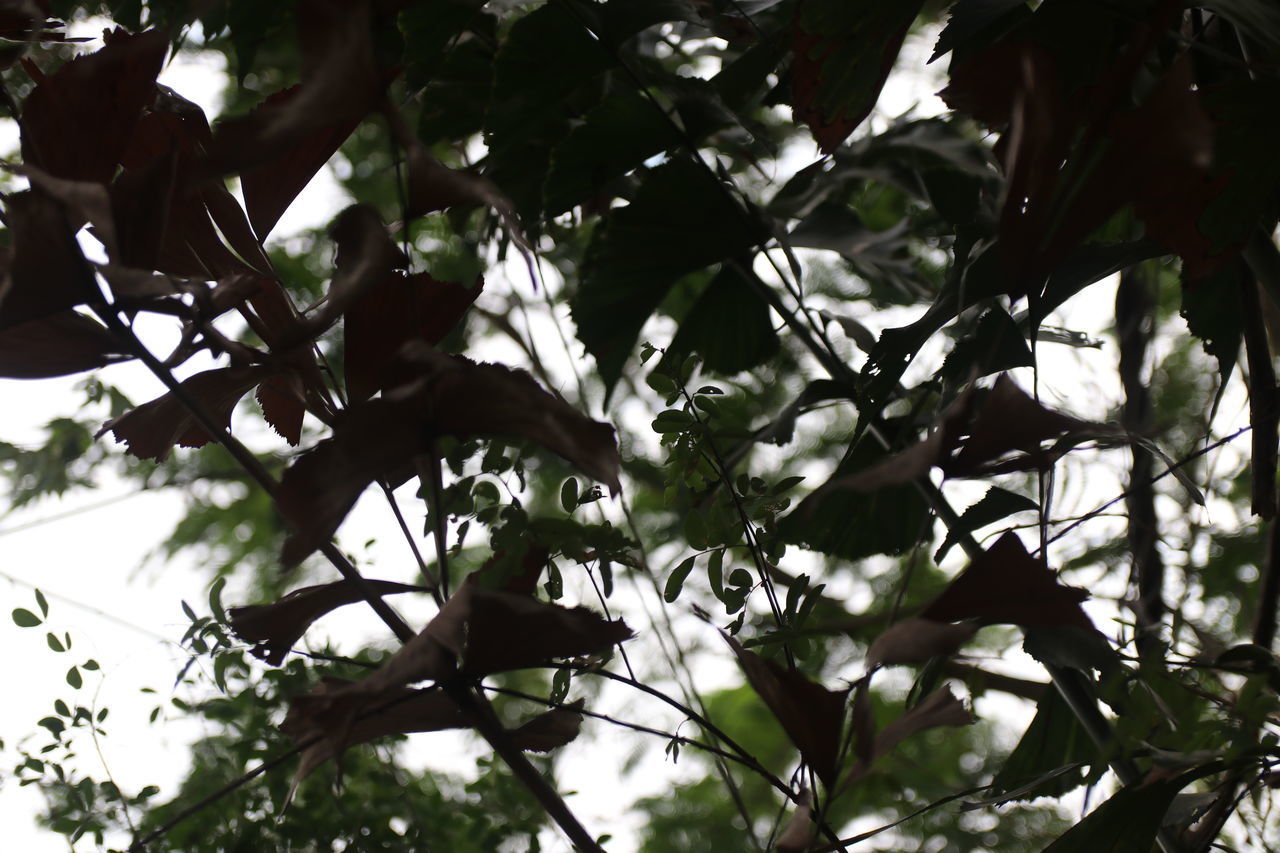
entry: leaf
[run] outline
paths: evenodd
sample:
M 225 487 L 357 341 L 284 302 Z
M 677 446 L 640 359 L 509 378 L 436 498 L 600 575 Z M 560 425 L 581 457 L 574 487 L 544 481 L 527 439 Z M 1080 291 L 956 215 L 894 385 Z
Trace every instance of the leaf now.
M 847 691 L 830 691 L 792 669 L 787 669 L 744 648 L 734 638 L 724 635 L 752 687 L 763 700 L 813 771 L 828 787 L 833 784 L 836 776 Z
M 69 61 L 52 74 L 39 80 L 24 102 L 20 124 L 23 161 L 56 176 L 72 180 L 106 183 L 112 176 L 139 117 L 155 93 L 155 82 L 169 46 L 169 33 L 156 29 L 132 36 L 118 28 L 107 34 L 102 50 Z
M 1066 702 L 1056 690 L 1049 690 L 1038 703 L 1036 714 L 1020 740 L 992 781 L 991 790 L 999 795 L 998 802 L 1030 800 L 1043 796 L 1060 796 L 1084 783 L 1090 766 L 1098 763 L 1100 757 L 1096 748 Z
M 74 689 L 80 689 L 83 685 L 83 678 L 79 670 L 76 666 L 72 666 L 67 672 L 65 678 L 66 682 Z
M 815 838 L 815 828 L 813 824 L 811 792 L 806 789 L 801 791 L 794 813 L 777 838 L 775 849 L 778 853 L 804 853 L 810 849 Z
M 971 333 L 956 343 L 944 361 L 938 376 L 958 386 L 972 379 L 1021 367 L 1034 366 L 1034 357 L 1021 330 L 1010 315 L 1002 308 L 996 307 L 988 310 L 979 318 Z
M 342 122 L 358 122 L 381 102 L 387 81 L 377 67 L 371 38 L 370 0 L 302 0 L 298 6 L 298 40 L 302 63 L 299 91 L 246 115 L 225 120 L 216 127 L 202 170 L 211 175 L 246 171 L 275 162 L 289 162 L 289 184 L 265 193 L 273 203 L 259 207 L 258 219 L 266 225 L 271 213 L 319 155 L 320 141 L 330 145 Z
M 15 608 L 11 615 L 14 622 L 18 627 L 26 628 L 39 626 L 44 621 L 30 611 L 23 608 Z
M 723 265 L 684 317 L 668 349 L 667 358 L 674 359 L 694 353 L 700 354 L 707 370 L 728 375 L 751 369 L 767 361 L 777 353 L 779 344 L 768 305 L 760 295 L 760 289 L 767 287 L 749 271 L 749 259 L 740 259 Z
M 910 618 L 896 623 L 882 633 L 871 643 L 866 656 L 866 667 L 872 669 L 887 665 L 925 663 L 933 658 L 950 656 L 960 649 L 979 628 L 972 623 L 950 624 L 928 619 Z
M 1173 780 L 1148 784 L 1140 787 L 1123 789 L 1110 798 L 1046 848 L 1044 853 L 1124 853 L 1128 851 L 1149 850 L 1153 845 L 1165 814 L 1177 793 L 1188 782 Z
M 346 309 L 344 323 L 344 373 L 349 398 L 353 403 L 366 399 L 382 389 L 399 383 L 411 377 L 394 375 L 393 366 L 400 350 L 408 341 L 422 341 L 435 346 L 456 326 L 483 288 L 484 281 L 481 277 L 469 288 L 459 283 L 438 281 L 427 273 L 408 275 L 395 271 L 377 286 L 369 288 L 354 299 Z
M 579 493 L 580 486 L 576 478 L 570 477 L 562 485 L 560 495 L 560 501 L 562 509 L 567 513 L 571 513 L 578 507 Z
M 908 30 L 922 6 L 922 2 L 883 0 L 871 3 L 850 3 L 845 0 L 802 0 L 798 5 L 792 32 L 791 101 L 796 119 L 809 125 L 823 153 L 831 153 L 871 113 Z
M 674 603 L 678 598 L 685 582 L 694 567 L 696 558 L 692 556 L 681 561 L 668 577 L 664 591 L 664 600 L 668 603 Z
M 68 310 L 0 330 L 0 377 L 29 379 L 68 375 L 130 359 L 134 356 L 101 324 L 77 312 Z
M 258 385 L 256 397 L 260 405 L 265 419 L 280 436 L 291 446 L 297 446 L 300 441 L 302 428 L 306 410 L 305 403 L 305 394 L 300 377 L 293 371 L 286 371 L 266 379 Z
M 608 390 L 614 387 L 644 325 L 679 278 L 714 263 L 737 256 L 768 236 L 702 167 L 681 157 L 662 164 L 647 175 L 630 205 L 612 210 L 594 233 L 584 264 L 581 283 L 572 303 L 572 315 L 578 329 L 578 337 L 595 358 Z
M 975 720 L 960 700 L 956 698 L 949 687 L 942 687 L 930 694 L 889 724 L 872 739 L 870 726 L 870 706 L 865 706 L 855 712 L 855 728 L 862 728 L 859 735 L 858 760 L 843 781 L 840 790 L 847 789 L 868 774 L 878 759 L 891 752 L 904 740 L 922 731 L 943 726 L 954 727 L 971 725 Z M 866 697 L 866 688 L 860 688 L 859 693 Z M 866 746 L 862 745 L 867 739 L 871 740 Z
M 1090 596 L 1086 591 L 1061 585 L 1055 573 L 1041 560 L 1030 557 L 1016 533 L 1008 532 L 957 576 L 920 614 L 922 618 L 942 622 L 976 619 L 985 624 L 1007 623 L 1023 626 L 1071 626 L 1096 635 L 1097 630 L 1079 604 Z
M 326 164 L 360 123 L 360 118 L 349 118 L 318 125 L 304 134 L 300 133 L 269 160 L 241 169 L 241 187 L 249 220 L 259 239 L 264 240 L 294 200 Z M 273 120 L 280 113 L 289 113 L 291 101 L 303 95 L 301 86 L 292 86 L 267 97 L 245 117 L 246 124 Z
M 982 45 L 981 36 L 989 34 L 1003 24 L 1007 27 L 1011 22 L 1020 21 L 1029 11 L 1025 0 L 959 0 L 951 6 L 947 24 L 939 35 L 933 52 L 927 62 L 931 63 L 947 53 L 966 47 L 972 42 Z
M 964 534 L 971 534 L 988 525 L 993 524 L 1019 512 L 1039 510 L 1038 504 L 1033 500 L 992 485 L 979 501 L 966 509 L 961 515 L 956 525 L 949 527 L 942 544 L 934 556 L 934 562 L 940 563 L 952 546 L 956 544 Z
M 1243 337 L 1244 319 L 1240 295 L 1242 286 L 1254 287 L 1253 278 L 1242 260 L 1233 260 L 1214 272 L 1197 280 L 1189 280 L 1184 273 L 1181 283 L 1182 302 L 1180 312 L 1191 334 L 1200 340 L 1205 352 L 1218 362 L 1221 381 L 1225 383 L 1237 362 Z
M 12 255 L 8 257 L 4 279 L 0 281 L 0 330 L 58 313 L 83 303 L 98 292 L 92 271 L 83 256 L 74 236 L 77 226 L 70 222 L 63 205 L 43 191 L 33 189 L 12 194 L 5 198 L 5 215 L 13 241 Z
M 339 607 L 365 600 L 361 587 L 347 580 L 295 589 L 271 604 L 232 607 L 228 612 L 232 632 L 243 641 L 255 644 L 250 653 L 273 666 L 279 666 L 286 655 L 316 620 Z M 424 587 L 379 580 L 368 580 L 367 585 L 380 595 L 426 591 Z
M 411 463 L 415 455 L 426 450 L 434 436 L 502 436 L 528 439 L 561 456 L 584 473 L 608 485 L 617 494 L 620 462 L 612 426 L 591 420 L 540 387 L 527 373 L 492 364 L 477 364 L 466 359 L 411 345 L 404 365 L 416 378 L 383 394 L 383 398 L 350 407 L 332 436 L 301 457 L 287 470 L 282 481 L 279 505 L 296 530 L 286 542 L 282 559 L 291 566 L 328 541 L 360 494 L 373 480 L 387 477 Z
M 163 461 L 175 446 L 194 448 L 203 446 L 214 440 L 195 420 L 183 402 L 169 392 L 118 417 L 108 420 L 97 433 L 96 438 L 110 431 L 117 440 L 126 444 L 128 453 L 139 458 Z M 199 404 L 207 415 L 229 431 L 232 413 L 239 399 L 263 378 L 262 368 L 219 368 L 198 373 L 179 384 L 185 395 Z
M 932 523 L 929 506 L 913 483 L 885 486 L 868 493 L 856 490 L 821 487 L 807 497 L 789 514 L 779 521 L 779 529 L 786 541 L 808 548 L 848 559 L 857 559 L 876 554 L 901 555 L 929 537 Z M 832 481 L 880 463 L 887 455 L 876 449 L 870 441 L 864 440 L 853 447 L 833 476 Z

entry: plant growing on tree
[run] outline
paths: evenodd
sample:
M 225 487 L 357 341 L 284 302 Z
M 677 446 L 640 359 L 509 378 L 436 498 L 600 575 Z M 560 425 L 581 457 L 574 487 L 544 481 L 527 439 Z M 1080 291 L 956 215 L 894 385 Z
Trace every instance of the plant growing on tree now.
M 554 782 L 553 759 L 591 721 L 666 740 L 668 759 L 701 754 L 709 774 L 668 800 L 649 800 L 645 849 L 844 850 L 908 834 L 964 849 L 1205 851 L 1222 838 L 1260 843 L 1277 761 L 1277 392 L 1271 338 L 1280 301 L 1276 170 L 1266 131 L 1277 123 L 1280 15 L 1251 3 L 767 0 L 555 0 L 535 5 L 459 0 L 301 0 L 266 11 L 250 4 L 0 3 L 7 105 L 21 132 L 21 158 L 5 168 L 27 184 L 4 197 L 5 273 L 0 288 L 0 376 L 39 379 L 97 370 L 86 397 L 112 409 L 91 446 L 83 422 L 54 422 L 46 449 L 0 448 L 17 504 L 84 482 L 72 463 L 112 461 L 145 483 L 233 483 L 243 497 L 230 509 L 194 497 L 191 526 L 175 532 L 170 548 L 211 547 L 209 530 L 253 529 L 223 567 L 256 566 L 263 600 L 225 607 L 220 577 L 184 639 L 221 694 L 195 710 L 226 728 L 196 748 L 190 781 L 170 801 L 79 775 L 70 762 L 75 737 L 101 735 L 105 713 L 57 699 L 39 751 L 25 747 L 18 777 L 50 791 L 52 828 L 106 846 L 123 829 L 131 850 L 345 843 L 377 849 L 536 847 L 547 821 L 580 851 L 606 849 L 608 827 L 587 826 Z M 1096 349 L 1090 337 L 1049 324 L 1057 309 L 1091 299 L 1116 274 L 1117 413 L 1092 418 L 1041 398 L 1046 348 Z M 472 729 L 491 751 L 466 795 L 367 750 L 402 735 Z M 946 56 L 945 116 L 868 122 L 910 35 L 938 31 L 931 62 Z M 335 539 L 357 499 L 379 493 L 414 559 L 415 575 L 371 578 Z M 299 255 L 267 240 L 295 197 L 332 161 L 350 165 L 351 204 Z M 222 50 L 237 73 L 227 114 L 217 120 L 156 79 L 174 50 Z M 354 605 L 373 609 L 398 647 L 341 655 L 305 643 L 317 619 Z M 1011 752 L 996 750 L 965 699 L 989 690 L 1035 702 L 1034 718 Z M 1077 517 L 1060 514 L 1071 479 L 1127 465 L 1123 495 Z M 703 696 L 689 662 L 697 632 L 743 672 L 744 687 Z M 592 708 L 607 687 L 688 720 L 674 731 Z M 1007 651 L 1018 639 L 1048 680 L 1013 678 L 963 659 L 966 650 Z M 168 391 L 137 406 L 108 384 L 113 363 L 141 361 Z M 114 17 L 100 49 L 71 58 L 60 19 L 102 11 Z M 564 382 L 529 314 L 541 311 L 573 361 L 584 348 L 595 368 Z M 1103 783 L 1107 796 L 1074 826 L 1041 800 Z M 1127 571 L 1120 620 L 1102 626 L 1081 603 Z M 277 446 L 256 451 L 233 416 L 251 396 Z M 526 358 L 522 367 L 469 358 L 488 335 L 508 338 Z M 316 796 L 337 765 L 359 811 L 335 814 Z M 1220 401 L 1247 388 L 1249 428 L 1217 432 Z M 1261 520 L 1218 533 L 1198 523 L 1196 505 L 1245 514 Z M 1213 478 L 1204 462 L 1248 435 L 1248 464 Z M 412 596 L 433 600 L 436 615 L 414 627 L 396 609 Z M 179 343 L 158 352 L 140 317 L 172 323 Z M 45 624 L 44 597 L 12 614 L 26 628 Z M 801 475 L 818 468 L 828 477 L 792 505 Z M 452 802 L 464 818 L 453 829 L 411 814 L 449 815 Z M 955 808 L 999 816 L 986 825 L 954 818 Z M 1181 339 L 1178 312 L 1211 361 Z M 1235 604 L 1236 618 L 1212 618 L 1213 601 Z M 1235 585 L 1245 565 L 1260 567 L 1253 587 Z M 652 431 L 632 434 L 637 409 Z

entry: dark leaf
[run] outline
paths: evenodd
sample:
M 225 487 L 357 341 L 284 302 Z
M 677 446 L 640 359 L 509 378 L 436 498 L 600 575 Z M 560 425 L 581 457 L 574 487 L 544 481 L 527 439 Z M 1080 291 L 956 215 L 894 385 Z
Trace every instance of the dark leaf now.
M 1056 575 L 1043 561 L 1031 557 L 1015 534 L 1009 531 L 954 579 L 920 614 L 922 618 L 943 622 L 973 619 L 986 623 L 1006 623 L 1024 626 L 1070 626 L 1095 634 L 1096 629 L 1079 604 L 1090 596 L 1086 591 L 1061 585 Z
M 425 345 L 407 347 L 404 369 L 413 373 L 413 381 L 385 392 L 382 398 L 351 407 L 331 437 L 297 460 L 282 478 L 280 507 L 296 530 L 285 544 L 283 559 L 287 566 L 295 564 L 328 540 L 364 489 L 375 479 L 384 478 L 412 462 L 415 455 L 425 451 L 434 436 L 506 436 L 528 439 L 557 454 L 617 492 L 619 459 L 612 426 L 591 420 L 540 387 L 528 374 L 499 365 L 481 364 L 435 352 Z
M 750 260 L 745 258 L 724 265 L 684 317 L 668 349 L 669 357 L 676 358 L 696 352 L 702 356 L 704 366 L 709 370 L 724 374 L 733 374 L 761 365 L 776 354 L 779 344 L 768 305 L 759 293 L 766 286 L 750 272 Z
M 647 176 L 631 204 L 613 210 L 595 232 L 585 262 L 581 284 L 572 302 L 572 312 L 580 339 L 596 360 L 607 388 L 613 388 L 643 326 L 678 278 L 712 264 L 738 255 L 767 236 L 706 170 L 683 157 L 660 165 Z
M 107 421 L 97 434 L 98 438 L 108 431 L 127 446 L 127 452 L 139 458 L 163 461 L 175 446 L 201 447 L 213 440 L 195 420 L 183 402 L 169 392 L 122 415 Z M 184 393 L 198 404 L 216 422 L 229 429 L 232 412 L 240 398 L 264 377 L 261 368 L 218 368 L 196 374 L 181 383 Z
M 1098 751 L 1060 694 L 1052 689 L 1038 703 L 1036 714 L 1023 736 L 992 782 L 992 792 L 1003 802 L 1014 800 L 1029 800 L 1044 796 L 1060 796 L 1084 783 L 1087 769 L 1099 759 Z M 1025 784 L 1039 779 L 1041 783 L 1026 789 Z M 1069 765 L 1071 770 L 1054 773 Z
M 344 323 L 344 372 L 349 398 L 353 402 L 363 401 L 378 391 L 412 377 L 396 376 L 391 371 L 396 356 L 405 343 L 415 340 L 437 345 L 457 324 L 483 288 L 483 277 L 470 288 L 458 283 L 438 281 L 426 273 L 409 275 L 393 272 L 382 284 L 368 289 L 351 302 L 346 311 Z
M 1124 853 L 1152 848 L 1166 812 L 1176 795 L 1187 782 L 1174 780 L 1157 782 L 1134 788 L 1126 788 L 1118 792 L 1045 849 L 1045 853 Z
M 155 80 L 168 50 L 169 34 L 159 29 L 132 36 L 119 29 L 108 34 L 105 46 L 97 52 L 71 60 L 53 74 L 39 81 L 23 105 L 21 127 L 23 160 L 61 178 L 104 183 L 111 179 L 142 111 L 156 94 Z
M 63 205 L 40 190 L 28 190 L 9 195 L 5 200 L 5 212 L 13 242 L 12 256 L 0 286 L 0 329 L 49 316 L 83 303 L 97 292 L 97 284 L 74 236 L 77 229 L 69 219 Z
M 559 708 L 555 708 L 538 715 L 508 733 L 513 745 L 522 750 L 543 753 L 548 753 L 574 740 L 579 734 L 583 718 L 579 712 L 583 708 L 584 700 L 578 699 Z
M 286 655 L 315 621 L 338 607 L 364 600 L 362 590 L 347 579 L 326 584 L 304 587 L 292 591 L 273 603 L 229 608 L 231 630 L 243 641 L 255 644 L 252 653 L 273 666 L 279 666 Z M 425 591 L 424 587 L 379 580 L 370 580 L 366 583 L 380 595 Z
M 65 311 L 0 330 L 0 376 L 23 379 L 42 378 L 72 374 L 134 357 L 103 325 L 74 311 Z
M 261 407 L 264 417 L 274 430 L 292 446 L 296 446 L 300 441 L 305 411 L 305 395 L 300 378 L 292 371 L 287 371 L 268 378 L 258 386 L 256 397 Z
M 869 724 L 869 706 L 864 706 L 855 716 L 855 725 L 861 730 L 857 752 L 858 760 L 842 782 L 842 790 L 856 783 L 869 773 L 877 760 L 892 751 L 904 740 L 922 731 L 943 726 L 957 727 L 971 725 L 975 720 L 961 701 L 957 699 L 948 687 L 942 687 L 930 694 L 889 724 L 871 740 Z M 859 695 L 867 695 L 865 688 L 860 687 Z M 860 725 L 857 717 L 864 719 Z
M 940 563 L 952 546 L 956 544 L 964 534 L 971 534 L 983 527 L 997 522 L 1017 512 L 1038 510 L 1038 504 L 1030 499 L 992 485 L 979 501 L 966 509 L 959 519 L 959 524 L 949 528 L 942 544 L 934 556 L 934 561 Z
M 734 639 L 726 635 L 726 639 L 736 655 L 752 687 L 768 706 L 804 759 L 822 781 L 829 786 L 835 782 L 847 691 L 830 691 L 792 669 L 787 669 L 744 648 Z
M 796 119 L 809 125 L 823 153 L 830 153 L 858 126 L 874 107 L 886 79 L 896 59 L 908 29 L 922 6 L 918 0 L 882 0 L 869 4 L 850 3 L 845 0 L 803 0 L 798 5 L 792 33 L 792 104 Z
M 953 655 L 975 634 L 978 626 L 969 622 L 953 624 L 918 618 L 909 618 L 896 623 L 877 637 L 870 646 L 866 655 L 866 665 L 868 669 L 886 665 L 927 663 L 932 658 Z

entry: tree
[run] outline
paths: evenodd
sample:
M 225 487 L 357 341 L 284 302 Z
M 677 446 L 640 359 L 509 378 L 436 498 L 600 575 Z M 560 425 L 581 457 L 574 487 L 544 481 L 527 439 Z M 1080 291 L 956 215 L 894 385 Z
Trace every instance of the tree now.
M 25 752 L 17 775 L 48 790 L 53 829 L 109 847 L 124 829 L 131 849 L 535 849 L 548 822 L 582 851 L 608 845 L 554 784 L 554 761 L 585 720 L 665 739 L 669 759 L 700 753 L 704 774 L 646 802 L 645 850 L 848 849 L 866 840 L 931 849 L 1206 849 L 1221 838 L 1259 846 L 1276 765 L 1277 408 L 1271 337 L 1280 288 L 1273 134 L 1280 16 L 1258 3 L 965 0 L 944 4 L 794 0 L 550 0 L 544 4 L 307 0 L 273 6 L 230 3 L 5 3 L 6 103 L 22 131 L 21 188 L 5 197 L 6 271 L 0 290 L 0 375 L 32 379 L 100 370 L 85 386 L 88 404 L 112 410 L 102 426 L 55 420 L 45 449 L 2 448 L 17 502 L 77 486 L 79 459 L 152 483 L 191 484 L 190 513 L 169 547 L 202 549 L 221 567 L 184 640 L 208 668 L 210 699 L 190 709 L 219 727 L 195 747 L 189 781 L 171 796 L 85 777 L 68 755 L 104 721 L 64 702 L 44 721 L 48 744 Z M 1089 416 L 1094 399 L 1048 403 L 1053 348 L 1091 351 L 1100 342 L 1050 323 L 1059 308 L 1089 304 L 1115 274 L 1116 411 Z M 932 60 L 948 56 L 945 115 L 867 123 L 908 37 L 939 30 Z M 336 532 L 364 493 L 380 494 L 417 560 L 415 576 L 371 578 Z M 266 241 L 295 196 L 329 162 L 344 163 L 353 203 L 301 248 Z M 172 50 L 223 51 L 236 73 L 225 116 L 216 121 L 155 79 Z M 403 767 L 388 741 L 448 729 L 474 730 L 489 750 L 470 785 Z M 323 614 L 365 604 L 398 643 L 371 636 L 340 652 L 302 639 Z M 1010 752 L 955 691 L 1032 701 L 1035 716 Z M 101 49 L 70 60 L 60 20 L 94 12 L 117 21 Z M 169 391 L 137 406 L 110 385 L 112 363 L 142 361 Z M 1009 676 L 964 658 L 1022 643 L 1048 680 Z M 612 690 L 676 715 L 670 728 L 592 708 Z M 694 670 L 714 657 L 741 668 L 741 686 L 704 695 Z M 500 336 L 518 348 L 523 367 L 474 361 L 465 354 Z M 163 354 L 135 322 L 142 314 L 171 319 L 181 342 Z M 1249 429 L 1223 434 L 1219 404 L 1247 390 Z M 1087 784 L 1101 804 L 1073 826 L 1061 797 Z M 253 573 L 257 601 L 222 603 L 230 573 Z M 416 596 L 439 611 L 414 628 L 397 611 Z M 1058 507 L 1108 487 L 1120 489 L 1078 516 Z M 252 390 L 264 430 L 231 420 Z M 545 353 L 557 332 L 565 347 L 574 382 Z M 34 628 L 48 615 L 44 599 L 12 616 Z M 1083 608 L 1086 581 L 1117 618 Z M 103 252 L 91 262 L 80 249 L 85 227 Z M 1246 463 L 1219 452 L 1250 436 Z

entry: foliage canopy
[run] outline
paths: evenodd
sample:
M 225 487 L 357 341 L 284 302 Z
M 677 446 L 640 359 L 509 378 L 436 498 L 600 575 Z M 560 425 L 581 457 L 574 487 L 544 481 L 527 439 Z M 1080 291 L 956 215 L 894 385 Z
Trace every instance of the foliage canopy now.
M 209 566 L 210 598 L 183 638 L 207 698 L 183 709 L 210 722 L 180 791 L 123 790 L 73 762 L 77 742 L 100 735 L 106 715 L 62 699 L 21 745 L 17 780 L 46 790 L 49 826 L 78 846 L 136 850 L 537 850 L 558 832 L 579 850 L 613 849 L 608 828 L 583 821 L 555 782 L 557 757 L 614 728 L 666 741 L 666 760 L 696 767 L 666 795 L 640 800 L 642 850 L 1042 849 L 1202 851 L 1219 842 L 1261 849 L 1276 776 L 1280 665 L 1273 652 L 1280 584 L 1277 490 L 1280 163 L 1280 11 L 1248 0 L 957 0 L 947 3 L 876 0 L 302 0 L 274 3 L 9 0 L 0 4 L 5 104 L 22 137 L 3 203 L 0 376 L 22 380 L 92 373 L 80 417 L 51 420 L 44 447 L 0 446 L 14 507 L 89 484 L 107 467 L 147 488 L 182 488 L 190 512 L 164 546 Z M 182 52 L 218 52 L 231 72 L 224 114 L 213 119 L 157 77 Z M 272 240 L 282 216 L 322 169 L 336 175 L 351 201 L 324 231 Z M 342 528 L 359 499 L 379 499 L 412 560 L 366 566 Z M 474 775 L 424 772 L 402 744 L 470 730 L 487 745 Z M 936 74 L 946 112 L 891 116 L 879 104 L 890 80 Z M 337 609 L 370 606 L 390 635 L 320 639 L 313 624 Z M 137 404 L 112 383 L 114 364 L 137 360 L 167 387 L 163 396 Z M 109 18 L 101 48 L 78 49 L 63 21 Z M 46 624 L 49 603 L 41 595 L 12 618 L 32 630 Z M 1035 706 L 1021 735 L 998 724 L 1019 703 Z M 1248 427 L 1232 431 L 1222 403 L 1247 399 Z M 1107 342 L 1059 325 L 1062 312 L 1107 331 Z M 733 664 L 733 685 L 708 692 L 703 673 Z M 1000 667 L 1021 646 L 1043 675 Z M 419 599 L 435 612 L 414 626 L 399 611 Z M 99 669 L 92 660 L 67 672 L 74 691 Z M 1107 377 L 1100 396 L 1064 364 Z M 252 597 L 224 607 L 229 576 Z M 70 639 L 47 633 L 50 654 L 70 655 Z M 512 364 L 475 359 L 502 346 Z

